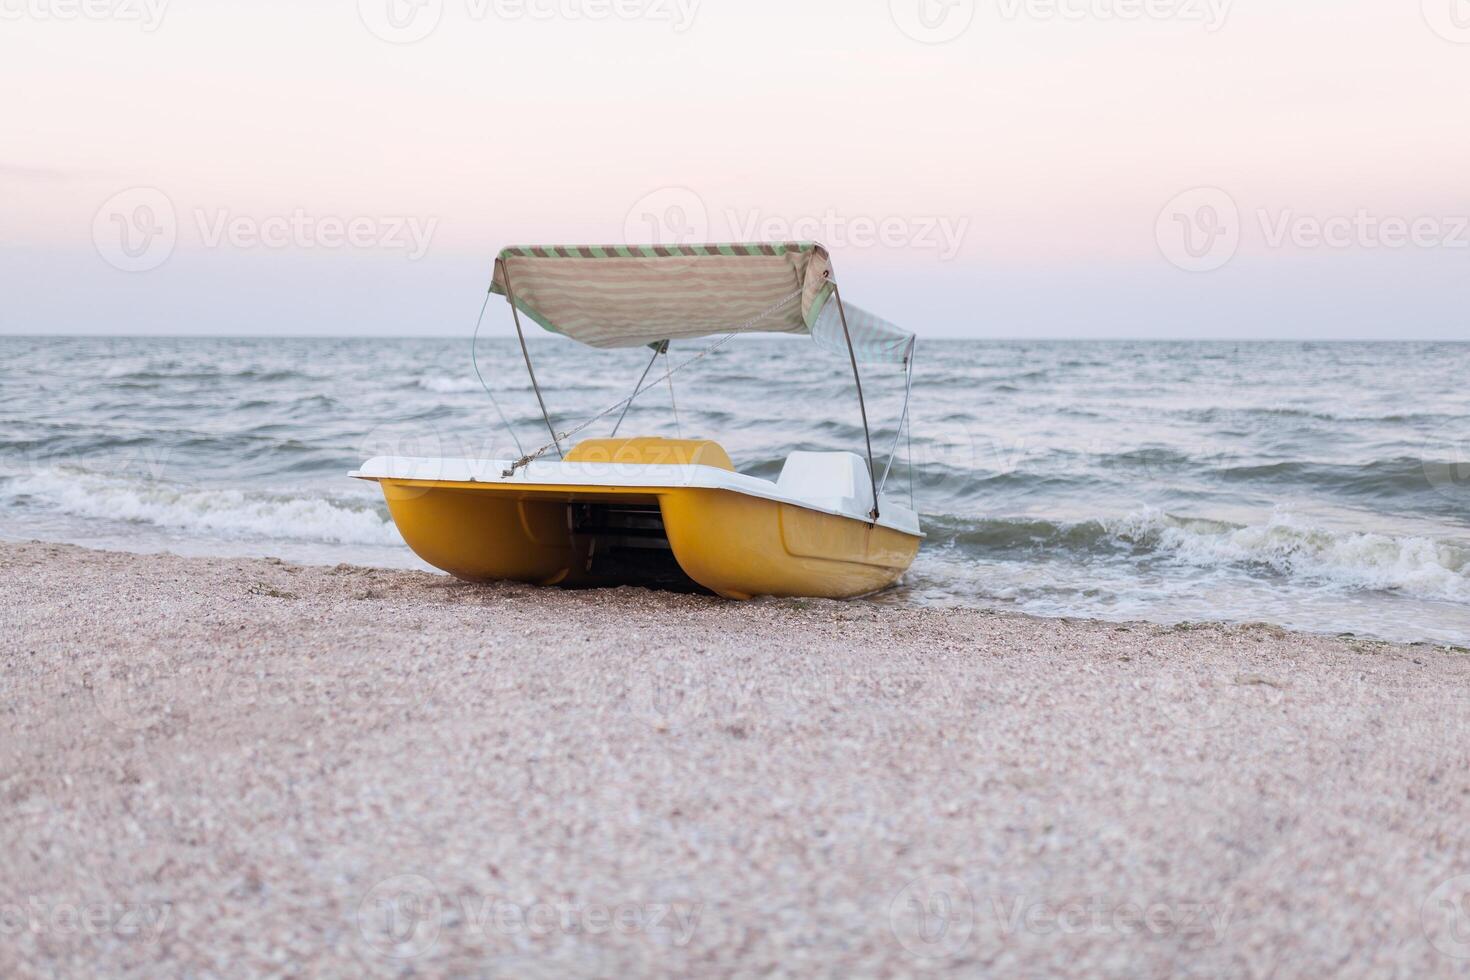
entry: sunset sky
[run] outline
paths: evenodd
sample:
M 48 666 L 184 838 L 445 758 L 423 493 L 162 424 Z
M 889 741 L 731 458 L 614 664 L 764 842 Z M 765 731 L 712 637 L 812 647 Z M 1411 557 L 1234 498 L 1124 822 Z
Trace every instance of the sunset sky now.
M 97 333 L 462 335 L 472 327 L 497 249 L 511 243 L 724 240 L 795 236 L 826 241 L 850 297 L 928 337 L 1470 338 L 1470 2 L 1458 0 L 568 0 L 0 0 L 0 79 L 8 93 L 0 142 L 0 333 Z

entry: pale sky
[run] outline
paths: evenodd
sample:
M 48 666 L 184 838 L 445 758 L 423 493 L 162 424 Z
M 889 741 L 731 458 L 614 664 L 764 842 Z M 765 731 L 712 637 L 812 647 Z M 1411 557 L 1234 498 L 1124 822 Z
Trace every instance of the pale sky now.
M 0 0 L 0 333 L 97 333 L 467 335 L 503 244 L 815 238 L 829 245 L 846 295 L 927 337 L 1470 338 L 1470 0 L 463 0 Z

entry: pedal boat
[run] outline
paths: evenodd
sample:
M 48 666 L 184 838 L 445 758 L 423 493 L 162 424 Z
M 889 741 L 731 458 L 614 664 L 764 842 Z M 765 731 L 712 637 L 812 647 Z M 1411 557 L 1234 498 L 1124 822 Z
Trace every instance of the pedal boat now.
M 516 461 L 382 456 L 367 461 L 351 476 L 379 483 L 395 523 L 412 551 L 428 563 L 470 583 L 503 580 L 569 587 L 636 585 L 709 592 L 737 601 L 758 596 L 857 597 L 892 586 L 912 564 L 923 537 L 915 510 L 881 489 L 869 449 L 866 458 L 851 452 L 792 452 L 774 482 L 737 472 L 724 448 L 708 439 L 590 438 L 571 444 L 575 431 L 559 432 L 547 417 L 552 443 Z M 842 348 L 854 371 L 861 403 L 860 359 L 901 359 L 910 380 L 913 336 L 850 305 L 841 307 L 825 249 L 809 242 L 780 245 L 506 249 L 497 260 L 492 290 L 509 298 L 519 333 L 521 312 L 581 342 L 602 347 L 648 345 L 655 348 L 650 370 L 673 339 L 760 330 L 810 333 L 828 349 Z M 701 302 L 677 307 L 657 285 L 662 277 L 685 282 L 692 274 L 700 283 Z M 664 304 L 641 304 L 618 286 L 636 278 Z M 729 290 L 717 319 L 705 305 L 722 288 Z M 772 306 L 772 296 L 788 293 L 794 310 Z M 606 413 L 622 409 L 661 376 Z M 522 349 L 534 386 L 535 374 L 521 333 Z M 817 299 L 835 299 L 824 313 Z M 563 458 L 543 459 L 554 447 Z

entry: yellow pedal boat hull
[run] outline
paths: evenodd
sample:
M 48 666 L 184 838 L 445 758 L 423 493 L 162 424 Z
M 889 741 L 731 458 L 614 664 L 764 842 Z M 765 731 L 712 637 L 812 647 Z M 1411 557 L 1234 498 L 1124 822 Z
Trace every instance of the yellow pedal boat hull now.
M 393 518 L 409 547 L 426 562 L 468 582 L 510 580 L 542 585 L 580 586 L 618 584 L 597 572 L 599 537 L 577 528 L 577 508 L 657 512 L 668 547 L 682 572 L 698 586 L 729 599 L 747 599 L 757 596 L 798 596 L 843 599 L 875 592 L 894 584 L 913 562 L 923 537 L 884 526 L 731 490 L 690 487 L 586 487 L 378 478 Z

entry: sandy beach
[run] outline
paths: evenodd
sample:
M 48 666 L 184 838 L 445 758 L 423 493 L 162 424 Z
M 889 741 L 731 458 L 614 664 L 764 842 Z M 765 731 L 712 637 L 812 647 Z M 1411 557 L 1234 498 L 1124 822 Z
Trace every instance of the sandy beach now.
M 633 590 L 569 593 L 510 585 L 474 587 L 424 573 L 108 553 L 33 542 L 0 546 L 0 975 L 755 975 L 902 975 L 928 971 L 1005 976 L 1450 976 L 1470 969 L 1470 657 L 1465 650 L 1299 635 L 1264 626 L 1154 627 L 822 601 L 766 600 L 743 604 Z

